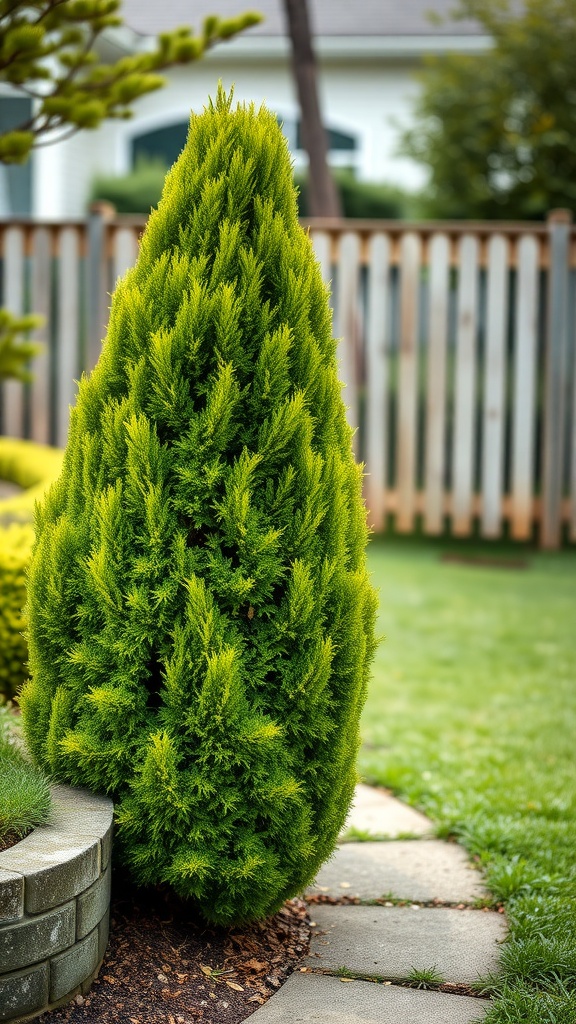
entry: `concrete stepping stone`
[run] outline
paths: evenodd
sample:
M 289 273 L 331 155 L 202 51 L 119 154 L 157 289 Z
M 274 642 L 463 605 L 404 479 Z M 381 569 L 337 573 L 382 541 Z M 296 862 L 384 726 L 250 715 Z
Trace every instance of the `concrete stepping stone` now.
M 482 1018 L 490 1004 L 488 1000 L 358 981 L 342 983 L 340 979 L 318 975 L 295 973 L 270 1000 L 250 1017 L 250 1024 L 340 1024 L 469 1024 Z
M 404 835 L 424 836 L 432 833 L 433 825 L 423 814 L 404 804 L 384 791 L 362 784 L 356 786 L 354 800 L 343 831 L 343 836 L 352 828 L 360 832 L 367 833 L 372 836 L 382 836 L 393 838 Z
M 436 900 L 452 903 L 469 903 L 487 895 L 479 872 L 470 865 L 466 852 L 455 844 L 437 840 L 399 841 L 392 842 L 347 843 L 340 846 L 330 860 L 321 868 L 314 885 L 307 890 L 307 895 L 322 894 L 334 897 L 350 896 L 364 900 L 379 899 L 386 896 L 413 901 L 429 902 Z
M 446 983 L 469 984 L 498 969 L 499 943 L 505 939 L 506 926 L 503 916 L 491 911 L 399 907 L 317 905 L 311 908 L 316 925 L 311 942 L 311 955 L 303 962 L 311 968 L 334 973 L 342 968 L 366 977 L 378 977 L 390 980 L 406 980 L 413 969 L 435 969 Z

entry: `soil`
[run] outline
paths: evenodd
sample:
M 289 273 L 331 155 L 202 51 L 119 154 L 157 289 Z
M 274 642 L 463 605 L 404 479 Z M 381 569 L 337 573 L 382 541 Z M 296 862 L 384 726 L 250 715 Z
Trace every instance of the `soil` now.
M 98 978 L 85 998 L 78 994 L 73 1002 L 40 1018 L 44 1024 L 161 1024 L 237 1024 L 247 1018 L 275 992 L 298 966 L 309 950 L 310 923 L 305 902 L 293 898 L 275 915 L 266 921 L 239 928 L 222 928 L 208 925 L 191 914 L 190 908 L 167 890 L 144 891 L 135 889 L 120 871 L 116 870 L 113 883 L 110 941 Z
M 10 848 L 20 842 L 31 830 L 25 833 L 18 833 L 14 831 L 10 831 L 0 837 L 0 853 Z

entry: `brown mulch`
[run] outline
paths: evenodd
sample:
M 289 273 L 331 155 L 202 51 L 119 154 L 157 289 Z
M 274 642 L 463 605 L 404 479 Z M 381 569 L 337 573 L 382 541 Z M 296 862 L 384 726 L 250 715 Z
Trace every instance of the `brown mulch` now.
M 98 977 L 86 997 L 78 996 L 72 1003 L 39 1018 L 46 1024 L 76 1024 L 94 1022 L 103 1024 L 236 1024 L 249 1016 L 279 988 L 309 951 L 310 923 L 306 905 L 301 899 L 292 899 L 275 915 L 266 921 L 239 928 L 222 928 L 208 925 L 192 915 L 188 907 L 167 891 L 139 892 L 118 869 L 114 876 L 109 947 Z
M 8 832 L 2 836 L 0 836 L 0 853 L 10 848 L 18 843 L 31 830 L 27 830 L 29 831 L 23 834 L 12 831 Z

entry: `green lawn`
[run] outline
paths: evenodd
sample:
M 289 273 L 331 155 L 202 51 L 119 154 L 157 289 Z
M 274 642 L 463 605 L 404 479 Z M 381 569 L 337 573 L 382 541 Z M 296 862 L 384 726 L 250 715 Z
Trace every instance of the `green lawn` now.
M 539 554 L 505 550 L 529 561 L 525 570 L 443 563 L 439 557 L 448 547 L 439 543 L 374 540 L 368 555 L 374 582 L 380 592 L 380 631 L 386 636 L 377 653 L 364 716 L 360 772 L 365 781 L 383 785 L 432 816 L 441 836 L 454 835 L 482 860 L 494 899 L 505 900 L 512 938 L 503 949 L 502 972 L 493 989 L 497 997 L 485 1024 L 575 1024 L 576 1008 L 576 553 Z M 487 547 L 473 550 L 502 557 L 503 549 Z M 467 555 L 472 550 L 464 544 L 458 550 Z

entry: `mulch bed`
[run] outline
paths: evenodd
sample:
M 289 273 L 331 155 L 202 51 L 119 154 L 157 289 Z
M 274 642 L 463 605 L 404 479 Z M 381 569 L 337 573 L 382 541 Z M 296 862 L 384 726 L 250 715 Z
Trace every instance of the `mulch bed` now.
M 273 994 L 299 965 L 309 950 L 310 924 L 306 905 L 301 899 L 292 899 L 275 915 L 266 921 L 241 928 L 220 928 L 208 925 L 192 915 L 188 907 L 167 891 L 159 889 L 151 892 L 137 891 L 120 871 L 116 869 L 113 887 L 110 940 L 106 956 L 97 979 L 86 997 L 77 996 L 75 1001 L 40 1018 L 46 1024 L 75 1024 L 81 1022 L 104 1024 L 208 1024 L 236 1024 L 249 1016 Z

